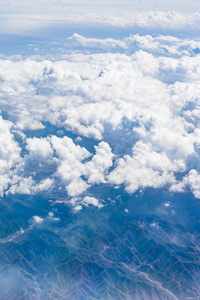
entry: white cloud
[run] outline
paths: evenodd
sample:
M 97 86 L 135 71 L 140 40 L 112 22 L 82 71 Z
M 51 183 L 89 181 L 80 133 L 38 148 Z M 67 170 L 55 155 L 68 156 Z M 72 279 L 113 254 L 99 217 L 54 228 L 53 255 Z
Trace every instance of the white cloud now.
M 33 189 L 34 193 L 36 193 L 49 190 L 53 187 L 54 181 L 52 179 L 48 178 L 43 180 L 42 180 L 40 184 L 36 185 Z
M 112 161 L 114 156 L 109 145 L 105 142 L 101 142 L 98 146 L 95 146 L 96 153 L 92 158 L 92 160 L 85 164 L 85 169 L 84 174 L 88 179 L 88 183 L 93 184 L 106 183 L 105 176 L 107 173 L 109 168 L 111 167 L 113 163 Z
M 127 49 L 127 46 L 125 42 L 119 40 L 111 39 L 113 38 L 102 39 L 90 38 L 86 38 L 76 33 L 71 37 L 67 38 L 67 40 L 66 47 L 69 48 L 86 48 L 84 49 L 91 48 L 106 50 L 109 50 L 110 48 L 115 49 Z
M 95 147 L 96 153 L 89 162 L 84 162 L 84 160 L 89 158 L 91 155 L 83 146 L 82 149 L 79 145 L 75 145 L 71 138 L 65 137 L 59 138 L 52 136 L 51 140 L 52 146 L 55 151 L 58 158 L 58 167 L 56 175 L 59 179 L 63 185 L 65 185 L 68 194 L 72 197 L 78 196 L 91 186 L 89 184 L 94 184 L 105 183 L 105 176 L 109 168 L 112 164 L 113 155 L 110 148 L 108 144 L 104 142 L 99 143 L 99 145 Z M 85 176 L 87 179 L 87 183 L 80 177 Z
M 200 174 L 196 171 L 198 170 L 193 169 L 191 170 L 190 170 L 188 174 L 184 177 L 182 181 L 177 183 L 177 184 L 172 185 L 171 190 L 172 191 L 183 192 L 186 187 L 189 187 L 193 193 L 196 198 L 200 198 Z
M 46 217 L 53 221 L 57 221 L 56 222 L 60 221 L 60 218 L 56 217 L 54 217 L 54 213 L 53 212 L 49 212 L 48 217 Z
M 41 224 L 44 220 L 44 219 L 38 216 L 33 216 L 34 221 L 39 224 Z
M 87 196 L 83 198 L 83 204 L 87 206 L 90 205 L 97 206 L 95 207 L 101 208 L 103 207 L 103 203 L 102 205 L 99 200 L 94 197 Z
M 14 138 L 14 136 L 11 132 L 11 129 L 13 125 L 11 122 L 3 120 L 3 119 L 0 115 L 0 196 L 2 197 L 4 193 L 4 192 L 8 187 L 8 186 L 11 182 L 12 175 L 12 171 L 20 161 L 20 152 L 21 150 Z
M 26 140 L 27 144 L 26 148 L 29 152 L 29 156 L 34 157 L 34 160 L 46 160 L 52 157 L 53 155 L 53 149 L 52 149 L 49 141 L 46 140 L 48 139 L 42 138 L 30 138 Z
M 75 208 L 76 210 L 76 207 L 81 207 L 82 210 L 82 206 L 86 206 L 91 205 L 98 207 L 99 209 L 103 207 L 105 205 L 103 205 L 101 200 L 91 196 L 85 196 L 84 198 L 76 197 L 71 198 L 70 202 Z
M 74 208 L 76 212 L 77 211 L 81 211 L 82 210 L 82 206 L 79 205 Z
M 32 193 L 32 186 L 34 185 L 34 181 L 31 176 L 27 178 L 23 178 L 16 176 L 15 176 L 12 181 L 12 185 L 8 191 L 7 193 L 15 194 L 19 193 L 20 194 L 26 194 L 31 195 Z
M 198 1 L 193 0 L 193 5 L 188 2 L 185 6 L 182 1 L 181 5 L 173 3 L 170 5 L 160 5 L 152 0 L 152 4 L 146 2 L 146 6 L 138 0 L 137 3 L 131 2 L 128 4 L 120 1 L 119 5 L 113 3 L 110 5 L 101 5 L 98 1 L 98 5 L 85 5 L 81 4 L 76 6 L 69 3 L 64 5 L 59 3 L 55 4 L 47 5 L 43 2 L 45 8 L 41 10 L 42 2 L 30 4 L 26 6 L 14 5 L 1 6 L 0 34 L 13 34 L 31 36 L 39 36 L 44 38 L 47 33 L 55 34 L 54 30 L 60 28 L 66 28 L 66 33 L 70 26 L 73 28 L 74 24 L 78 26 L 91 26 L 98 28 L 100 25 L 104 27 L 103 30 L 114 28 L 122 28 L 133 31 L 143 31 L 147 33 L 154 33 L 155 31 L 161 33 L 174 33 L 178 35 L 187 33 L 191 33 L 198 35 L 200 24 L 200 16 L 199 12 L 200 6 Z M 109 43 L 113 43 L 110 38 L 103 42 L 106 50 Z M 81 42 L 86 46 L 88 41 L 83 38 Z M 96 46 L 100 43 L 96 39 Z
M 1 128 L 0 133 L 0 160 L 2 181 L 0 189 L 1 195 L 8 188 L 10 193 L 23 193 L 32 194 L 61 187 L 65 189 L 69 197 L 80 197 L 91 185 L 102 184 L 124 185 L 127 192 L 132 193 L 139 189 L 150 187 L 159 188 L 165 186 L 174 191 L 182 191 L 189 187 L 196 197 L 200 197 L 198 185 L 200 165 L 200 132 L 199 128 L 200 100 L 200 68 L 199 41 L 160 36 L 155 37 L 134 35 L 124 40 L 121 44 L 117 41 L 90 39 L 77 36 L 78 42 L 83 44 L 86 48 L 94 46 L 102 49 L 106 46 L 110 49 L 108 53 L 69 52 L 59 59 L 43 60 L 42 57 L 25 59 L 20 58 L 0 59 L 0 103 L 3 110 L 7 112 L 13 123 L 0 119 Z M 19 132 L 28 128 L 33 130 L 44 126 L 46 121 L 54 125 L 76 133 L 80 138 L 73 140 L 66 136 L 61 138 L 51 135 L 44 138 L 25 138 L 27 154 L 20 158 L 20 149 L 14 139 L 11 128 Z M 76 144 L 84 145 L 84 137 L 96 139 L 95 154 L 90 153 L 87 149 Z M 123 53 L 115 53 L 115 45 L 127 45 Z M 94 199 L 86 198 L 81 205 L 98 203 Z M 183 180 L 179 181 L 177 175 L 182 174 Z
M 52 221 L 56 222 L 60 221 L 60 218 L 54 217 L 54 213 L 50 212 L 47 217 L 43 218 L 36 215 L 37 216 L 33 216 L 33 218 L 32 218 L 36 224 L 40 224 L 44 222 L 46 223 L 47 221 L 51 221 L 52 223 Z
M 13 135 L 10 131 L 13 124 L 11 122 L 3 120 L 3 119 L 0 115 L 0 157 L 1 169 L 2 173 L 4 170 L 6 171 L 19 161 L 20 148 L 15 140 Z
M 12 184 L 8 191 L 5 193 L 10 194 L 24 194 L 33 195 L 42 192 L 50 190 L 53 186 L 54 182 L 53 180 L 49 178 L 41 180 L 39 183 L 35 182 L 35 181 L 31 176 L 27 177 L 23 177 L 16 175 L 12 178 Z
M 167 184 L 171 184 L 175 182 L 175 179 L 173 175 L 173 171 L 179 171 L 179 164 L 175 161 L 171 162 L 165 153 L 159 153 L 152 150 L 150 145 L 145 144 L 141 142 L 137 142 L 133 149 L 132 157 L 127 155 L 123 158 L 119 159 L 116 168 L 109 174 L 108 178 L 109 182 L 117 185 L 121 184 L 125 184 L 125 189 L 130 193 L 134 192 L 140 188 L 152 187 L 156 188 L 161 187 Z
M 86 191 L 90 186 L 83 180 L 80 178 L 76 178 L 78 179 L 73 179 L 70 184 L 66 186 L 66 190 L 67 190 L 69 196 L 74 197 L 78 196 L 79 195 Z
M 86 182 L 81 179 L 83 173 L 84 165 L 82 162 L 85 159 L 91 156 L 91 155 L 85 148 L 81 148 L 79 145 L 75 145 L 71 139 L 67 137 L 61 138 L 55 137 L 57 136 L 52 136 L 51 140 L 52 146 L 55 151 L 58 158 L 58 168 L 56 173 L 56 177 L 61 181 L 61 184 L 65 186 L 67 191 L 70 196 L 76 196 L 80 194 L 84 191 L 89 187 Z
M 112 21 L 115 25 L 121 23 L 122 28 L 124 26 L 136 27 L 143 28 L 149 28 L 147 29 L 158 28 L 162 29 L 175 30 L 185 28 L 193 28 L 193 26 L 195 26 L 194 22 L 197 21 L 199 26 L 199 16 L 198 14 L 186 15 L 181 14 L 174 11 L 165 12 L 157 11 L 152 11 L 148 12 L 143 12 L 135 15 L 131 13 L 127 14 L 125 14 L 121 19 L 120 17 L 115 19 L 111 21 L 112 24 Z

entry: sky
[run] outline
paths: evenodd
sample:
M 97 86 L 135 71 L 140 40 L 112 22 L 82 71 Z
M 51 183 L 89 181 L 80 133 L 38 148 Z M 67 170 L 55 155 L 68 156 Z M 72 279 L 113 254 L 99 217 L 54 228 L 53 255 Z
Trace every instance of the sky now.
M 118 1 L 120 0 L 112 1 L 104 1 L 100 0 L 96 1 L 77 1 L 79 0 L 71 1 L 62 0 L 60 1 L 51 0 L 31 1 L 25 1 L 21 0 L 15 1 L 1 1 L 1 13 L 9 14 L 13 14 L 17 13 L 22 14 L 37 14 L 39 15 L 44 14 L 44 8 L 45 10 L 45 16 L 48 13 L 61 15 L 68 14 L 72 12 L 83 12 L 81 13 L 99 12 L 99 10 L 105 12 L 114 12 L 129 11 L 130 9 L 134 12 L 144 11 L 151 10 L 164 11 L 175 10 L 182 13 L 190 13 L 198 11 L 200 7 L 199 0 L 193 0 L 190 1 L 186 0 L 178 1 L 166 0 L 161 1 L 155 0 L 132 0 Z
M 57 23 L 64 22 L 86 23 L 90 24 L 99 23 L 104 24 L 109 18 L 112 25 L 113 26 L 122 26 L 126 17 L 121 22 L 122 25 L 114 23 L 112 23 L 111 20 L 117 16 L 128 13 L 133 16 L 141 12 L 156 11 L 168 12 L 169 11 L 175 11 L 181 14 L 196 14 L 200 9 L 200 5 L 199 1 L 195 0 L 190 1 L 186 0 L 180 1 L 173 1 L 169 0 L 159 1 L 138 0 L 130 1 L 77 1 L 79 0 L 71 1 L 57 1 L 53 0 L 45 1 L 25 1 L 21 0 L 17 1 L 4 1 L 0 0 L 1 10 L 0 14 L 1 18 L 0 22 L 1 26 L 0 33 L 29 35 L 34 33 L 38 33 L 40 29 L 52 27 Z

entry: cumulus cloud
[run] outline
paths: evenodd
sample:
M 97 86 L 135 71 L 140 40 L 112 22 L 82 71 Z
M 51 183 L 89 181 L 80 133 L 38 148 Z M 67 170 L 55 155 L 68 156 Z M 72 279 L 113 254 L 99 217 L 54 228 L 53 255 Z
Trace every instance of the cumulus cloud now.
M 111 149 L 107 143 L 103 142 L 99 143 L 99 145 L 95 147 L 96 153 L 89 162 L 84 160 L 88 159 L 91 155 L 85 148 L 75 144 L 72 139 L 67 137 L 61 138 L 55 137 L 57 136 L 52 136 L 51 139 L 52 146 L 55 151 L 58 158 L 58 167 L 56 172 L 56 176 L 66 188 L 68 195 L 74 197 L 79 195 L 89 188 L 91 184 L 105 183 L 105 176 L 108 170 L 112 165 L 113 153 L 112 155 Z M 86 181 L 80 178 L 85 175 Z
M 52 181 L 54 180 L 49 178 L 41 180 L 38 184 L 32 177 L 32 176 L 27 177 L 23 177 L 16 175 L 12 178 L 12 180 L 11 185 L 9 189 L 6 193 L 9 194 L 25 194 L 32 195 L 46 191 L 50 190 L 52 187 L 54 182 Z
M 105 183 L 105 175 L 107 174 L 108 170 L 112 165 L 113 163 L 113 158 L 114 156 L 109 145 L 105 142 L 101 142 L 98 146 L 95 146 L 96 153 L 92 158 L 92 160 L 85 164 L 85 169 L 84 174 L 87 178 L 88 179 L 88 183 L 93 184 Z
M 169 159 L 165 153 L 159 153 L 152 150 L 150 145 L 144 144 L 142 142 L 138 142 L 134 147 L 132 157 L 127 155 L 123 158 L 119 159 L 117 166 L 108 176 L 108 180 L 116 185 L 123 184 L 125 185 L 125 189 L 130 193 L 135 192 L 138 188 L 152 187 L 156 188 L 161 187 L 167 184 L 174 183 L 175 179 L 173 175 L 173 171 L 176 171 L 177 166 L 172 163 Z
M 91 205 L 95 206 L 99 208 L 103 207 L 103 203 L 102 205 L 99 200 L 94 197 L 87 196 L 83 198 L 83 204 L 87 206 L 90 205 Z
M 42 223 L 44 219 L 38 216 L 33 216 L 34 221 L 39 224 L 41 224 Z
M 187 188 L 189 187 L 193 193 L 196 198 L 200 198 L 200 175 L 199 170 L 191 169 L 187 175 L 183 177 L 183 180 L 171 186 L 170 190 L 173 192 L 182 192 Z
M 43 218 L 36 215 L 37 216 L 33 216 L 32 221 L 33 219 L 34 223 L 39 224 L 43 223 L 44 221 L 45 223 L 51 221 L 56 222 L 60 221 L 60 218 L 55 217 L 53 212 L 49 212 L 48 216 L 47 217 L 43 217 Z
M 10 131 L 13 125 L 11 122 L 3 120 L 3 119 L 0 115 L 0 155 L 1 171 L 4 172 L 9 169 L 13 167 L 19 160 L 20 148 L 15 140 L 13 135 Z
M 12 180 L 13 173 L 12 171 L 20 161 L 20 153 L 21 149 L 16 141 L 15 142 L 14 136 L 11 132 L 11 129 L 13 125 L 11 122 L 3 120 L 2 116 L 0 116 L 0 180 L 0 196 L 2 197 L 4 193 L 4 192 L 8 187 Z
M 103 205 L 101 200 L 91 196 L 86 196 L 82 198 L 78 197 L 71 198 L 70 202 L 75 208 L 75 210 L 82 210 L 82 207 L 85 206 L 92 205 L 100 209 L 101 208 L 104 206 L 105 205 Z
M 0 149 L 2 179 L 1 196 L 6 189 L 11 193 L 24 193 L 31 194 L 60 188 L 64 189 L 69 198 L 83 197 L 82 202 L 74 205 L 100 205 L 92 198 L 84 198 L 86 191 L 92 186 L 98 184 L 111 184 L 116 187 L 123 185 L 128 193 L 133 193 L 138 189 L 167 187 L 172 191 L 181 191 L 190 188 L 195 197 L 200 197 L 198 185 L 200 173 L 200 132 L 199 128 L 200 102 L 200 67 L 199 40 L 187 40 L 163 36 L 128 36 L 120 45 L 119 41 L 88 39 L 76 35 L 69 41 L 74 43 L 74 38 L 87 49 L 93 46 L 100 48 L 109 47 L 108 53 L 84 52 L 73 53 L 73 50 L 58 59 L 42 59 L 42 57 L 25 59 L 21 58 L 0 59 L 0 66 L 0 102 L 2 110 L 6 111 L 12 123 L 1 119 L 0 138 L 2 142 Z M 24 146 L 26 153 L 20 158 L 20 149 L 12 133 L 12 129 L 25 134 L 25 129 L 34 130 L 45 127 L 46 121 L 57 128 L 61 127 L 76 134 L 80 138 L 59 137 L 50 134 L 42 138 L 24 138 Z M 84 137 L 96 143 L 93 150 L 88 151 Z M 115 52 L 115 45 L 123 49 L 123 53 Z
M 26 148 L 29 152 L 29 156 L 34 157 L 34 159 L 44 160 L 48 159 L 53 156 L 53 148 L 52 150 L 50 143 L 46 140 L 48 139 L 42 138 L 44 139 L 38 138 L 30 138 L 26 140 L 27 144 Z
M 73 179 L 66 187 L 66 189 L 68 193 L 68 195 L 72 197 L 77 196 L 81 194 L 87 190 L 87 189 L 91 186 L 87 184 L 83 179 L 79 178 L 75 179 Z
M 76 210 L 74 211 L 78 211 L 77 212 L 82 210 L 82 206 L 79 205 L 74 208 Z
M 52 146 L 55 151 L 58 158 L 58 167 L 56 172 L 56 176 L 61 182 L 61 184 L 65 186 L 67 190 L 69 195 L 76 196 L 80 194 L 88 188 L 88 186 L 86 182 L 82 180 L 81 175 L 82 177 L 84 165 L 82 161 L 87 158 L 91 155 L 84 147 L 82 149 L 79 145 L 75 145 L 71 139 L 67 137 L 61 138 L 55 137 L 57 136 L 52 136 L 51 140 Z
M 98 49 L 106 50 L 115 49 L 119 50 L 122 49 L 127 49 L 127 46 L 125 42 L 118 40 L 117 40 L 110 38 L 104 39 L 90 38 L 86 38 L 76 33 L 71 37 L 67 38 L 66 48 L 83 48 L 87 49 L 93 47 L 91 48 Z

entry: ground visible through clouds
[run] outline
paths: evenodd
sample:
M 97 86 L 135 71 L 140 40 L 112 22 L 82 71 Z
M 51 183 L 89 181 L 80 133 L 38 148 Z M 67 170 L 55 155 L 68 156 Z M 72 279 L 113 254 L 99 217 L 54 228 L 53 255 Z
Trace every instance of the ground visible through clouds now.
M 99 24 L 93 27 L 64 24 L 45 29 L 35 36 L 0 35 L 0 110 L 0 229 L 0 300 L 29 299 L 134 299 L 143 300 L 200 299 L 200 95 L 200 42 L 196 28 L 199 23 L 199 15 L 184 16 L 172 13 L 142 14 L 143 22 L 137 17 L 133 21 L 130 16 L 121 27 L 114 18 L 106 24 Z

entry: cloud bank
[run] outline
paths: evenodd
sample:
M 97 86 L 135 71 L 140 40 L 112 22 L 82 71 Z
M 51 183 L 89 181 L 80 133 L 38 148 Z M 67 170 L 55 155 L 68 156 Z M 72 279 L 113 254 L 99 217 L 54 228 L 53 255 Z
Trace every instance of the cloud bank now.
M 101 208 L 101 203 L 90 194 L 90 187 L 97 185 L 111 185 L 117 188 L 121 186 L 129 193 L 133 193 L 140 189 L 149 188 L 165 188 L 172 192 L 183 192 L 189 188 L 196 198 L 200 198 L 200 129 L 199 125 L 200 105 L 200 90 L 199 86 L 200 76 L 200 44 L 199 40 L 180 39 L 169 36 L 144 36 L 136 35 L 130 36 L 121 41 L 110 39 L 103 40 L 87 38 L 76 34 L 67 39 L 60 56 L 45 59 L 40 56 L 26 58 L 20 57 L 2 57 L 0 61 L 0 102 L 2 110 L 0 138 L 2 142 L 0 150 L 1 160 L 1 197 L 5 193 L 49 193 L 53 190 L 62 190 L 77 208 L 91 204 Z M 29 137 L 28 132 L 36 132 L 45 128 L 46 124 L 56 127 L 58 134 L 52 134 L 46 129 L 46 137 Z M 93 149 L 88 149 L 88 142 L 84 142 L 84 138 L 95 143 Z M 59 136 L 59 128 L 66 131 L 63 136 Z M 74 134 L 74 138 L 67 135 L 70 132 Z M 74 48 L 80 49 L 75 53 Z M 5 120 L 6 115 L 10 121 Z
M 66 35 L 70 27 L 73 28 L 73 26 L 84 27 L 92 26 L 97 29 L 101 27 L 105 30 L 112 32 L 112 29 L 125 30 L 133 33 L 140 32 L 143 34 L 155 34 L 153 33 L 168 34 L 182 36 L 197 36 L 200 28 L 200 21 L 199 4 L 195 11 L 195 5 L 192 11 L 188 8 L 184 12 L 180 12 L 176 9 L 172 9 L 172 6 L 165 11 L 161 8 L 157 7 L 157 11 L 153 10 L 151 5 L 148 10 L 137 11 L 136 9 L 127 9 L 128 6 L 124 4 L 127 10 L 123 10 L 123 6 L 111 5 L 107 10 L 105 6 L 101 5 L 106 9 L 101 11 L 95 5 L 96 10 L 90 9 L 86 6 L 59 6 L 51 5 L 46 9 L 53 8 L 48 14 L 41 14 L 41 2 L 38 10 L 32 9 L 28 4 L 25 8 L 29 8 L 30 11 L 23 11 L 16 12 L 17 7 L 13 7 L 13 12 L 2 14 L 0 22 L 0 34 L 7 34 L 43 37 L 44 40 L 48 34 L 56 38 L 54 30 L 58 32 L 65 29 Z M 118 6 L 118 10 L 114 9 Z M 192 7 L 191 2 L 189 7 Z M 59 8 L 58 11 L 54 8 Z

